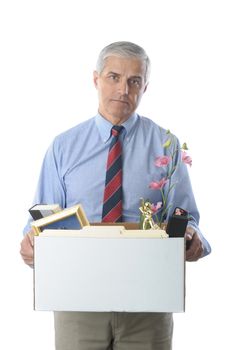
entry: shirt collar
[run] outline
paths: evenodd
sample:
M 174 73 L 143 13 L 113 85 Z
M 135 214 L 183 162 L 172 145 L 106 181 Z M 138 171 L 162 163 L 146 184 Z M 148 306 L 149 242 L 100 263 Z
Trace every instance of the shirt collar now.
M 98 113 L 95 118 L 96 125 L 98 129 L 103 142 L 106 143 L 109 139 L 111 136 L 111 131 L 113 124 L 103 117 Z M 127 136 L 125 137 L 129 138 L 132 130 L 138 119 L 138 115 L 135 113 L 134 113 L 121 125 L 125 127 L 125 132 L 123 131 L 122 130 L 124 138 L 126 134 Z

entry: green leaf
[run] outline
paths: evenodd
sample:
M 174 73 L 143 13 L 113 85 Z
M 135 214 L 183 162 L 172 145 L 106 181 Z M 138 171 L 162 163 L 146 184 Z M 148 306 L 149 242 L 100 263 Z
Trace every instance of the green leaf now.
M 184 143 L 183 144 L 181 148 L 183 150 L 188 150 L 188 148 L 186 142 Z
M 170 138 L 163 144 L 164 149 L 165 148 L 169 148 L 171 144 L 171 142 L 172 142 Z

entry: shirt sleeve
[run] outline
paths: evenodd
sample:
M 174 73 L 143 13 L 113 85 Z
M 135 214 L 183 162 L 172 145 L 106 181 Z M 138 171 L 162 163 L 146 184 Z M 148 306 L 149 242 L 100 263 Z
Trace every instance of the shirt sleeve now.
M 32 205 L 37 204 L 59 204 L 61 208 L 65 208 L 66 204 L 65 186 L 63 181 L 62 174 L 62 167 L 61 160 L 62 158 L 59 154 L 59 148 L 55 140 L 46 152 L 42 165 L 38 183 L 34 199 Z M 22 232 L 25 234 L 30 231 L 32 218 L 29 218 L 27 224 Z
M 170 210 L 169 208 L 168 216 L 172 215 L 173 206 L 182 208 L 188 211 L 191 218 L 188 225 L 194 228 L 199 235 L 201 239 L 203 244 L 204 250 L 203 256 L 210 254 L 211 248 L 208 242 L 202 233 L 199 227 L 199 223 L 200 217 L 198 209 L 196 203 L 188 171 L 186 164 L 182 162 L 181 157 L 181 151 L 180 151 L 177 158 L 177 164 L 176 169 L 172 176 L 171 183 L 175 184 L 168 197 L 168 207 L 170 204 Z

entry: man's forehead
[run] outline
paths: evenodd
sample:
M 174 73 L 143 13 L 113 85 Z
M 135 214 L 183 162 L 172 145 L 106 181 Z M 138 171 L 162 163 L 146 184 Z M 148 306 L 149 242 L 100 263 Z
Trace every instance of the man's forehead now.
M 133 58 L 117 56 L 110 56 L 105 59 L 104 69 L 102 70 L 106 73 L 110 72 L 114 72 L 120 74 L 126 73 L 133 76 L 143 76 L 146 68 L 144 62 L 137 58 Z

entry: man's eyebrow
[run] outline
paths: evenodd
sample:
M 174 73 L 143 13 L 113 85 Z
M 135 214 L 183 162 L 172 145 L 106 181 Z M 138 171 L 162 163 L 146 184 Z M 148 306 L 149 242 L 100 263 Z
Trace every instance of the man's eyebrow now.
M 129 79 L 142 79 L 142 76 L 140 75 L 136 76 L 138 75 L 136 75 L 129 76 Z M 108 73 L 107 71 L 107 75 L 112 74 L 118 75 L 118 76 L 122 74 L 113 71 L 109 71 Z
M 140 79 L 141 81 L 142 77 L 143 76 L 135 76 L 137 75 L 129 77 L 129 79 Z
M 111 74 L 120 75 L 120 74 L 113 71 L 110 71 L 106 73 L 108 74 L 106 75 Z
M 128 80 L 138 79 L 136 80 L 142 81 L 143 77 L 142 75 L 131 75 L 133 76 L 130 76 L 129 75 Z M 122 74 L 112 71 L 110 71 L 106 73 L 106 76 L 114 75 L 118 77 L 122 76 L 120 75 Z

